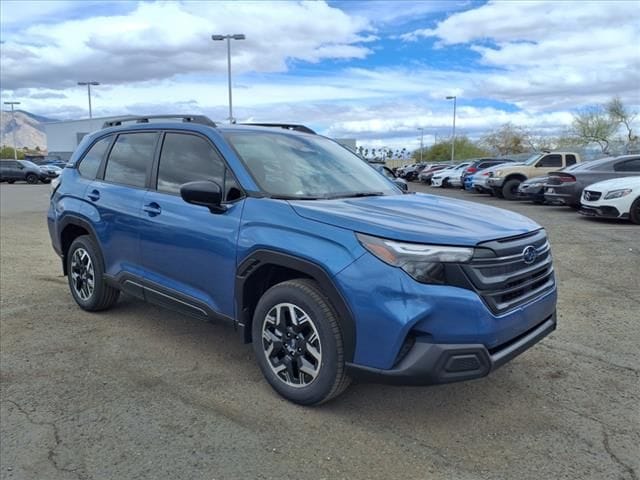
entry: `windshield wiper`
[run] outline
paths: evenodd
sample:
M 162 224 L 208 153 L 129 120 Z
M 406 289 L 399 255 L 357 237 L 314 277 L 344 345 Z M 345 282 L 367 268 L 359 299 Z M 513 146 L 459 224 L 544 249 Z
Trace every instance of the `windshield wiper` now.
M 346 198 L 366 197 L 373 196 L 385 196 L 384 192 L 368 191 L 370 192 L 347 192 L 330 195 L 326 197 L 327 199 Z
M 291 200 L 315 200 L 327 198 L 325 197 L 312 196 L 304 195 L 286 195 L 282 194 L 284 195 L 271 195 L 268 197 L 272 199 Z

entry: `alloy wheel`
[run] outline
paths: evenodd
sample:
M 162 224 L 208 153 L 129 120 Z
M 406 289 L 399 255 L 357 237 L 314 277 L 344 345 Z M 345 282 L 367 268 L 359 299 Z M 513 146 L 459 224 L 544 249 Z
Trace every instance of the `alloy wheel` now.
M 291 303 L 280 303 L 271 308 L 264 319 L 262 327 L 262 347 L 268 363 L 274 374 L 284 383 L 292 387 L 305 387 L 312 383 L 317 377 L 320 371 L 322 356 L 322 348 L 317 329 L 310 316 L 300 307 Z
M 71 268 L 72 286 L 77 296 L 84 301 L 88 300 L 93 294 L 95 286 L 95 276 L 94 267 L 89 253 L 83 248 L 77 248 L 74 252 L 71 261 Z

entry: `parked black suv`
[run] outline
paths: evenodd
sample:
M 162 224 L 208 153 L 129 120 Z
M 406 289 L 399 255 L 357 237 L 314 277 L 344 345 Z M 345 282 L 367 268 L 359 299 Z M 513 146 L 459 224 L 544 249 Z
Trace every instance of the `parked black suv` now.
M 25 181 L 30 184 L 35 184 L 41 181 L 44 183 L 48 183 L 58 175 L 56 174 L 52 174 L 43 170 L 31 161 L 23 160 L 2 160 L 0 163 L 0 183 L 5 181 L 11 184 L 17 181 Z

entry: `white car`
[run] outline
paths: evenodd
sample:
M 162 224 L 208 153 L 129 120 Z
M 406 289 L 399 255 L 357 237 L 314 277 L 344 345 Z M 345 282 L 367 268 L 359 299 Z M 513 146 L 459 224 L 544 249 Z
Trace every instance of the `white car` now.
M 636 224 L 640 224 L 640 176 L 633 176 L 607 180 L 595 183 L 585 188 L 582 192 L 580 213 L 587 216 L 628 219 Z
M 434 174 L 431 181 L 431 187 L 440 187 L 445 188 L 451 186 L 461 186 L 461 176 L 464 170 L 471 162 L 465 162 L 439 171 Z

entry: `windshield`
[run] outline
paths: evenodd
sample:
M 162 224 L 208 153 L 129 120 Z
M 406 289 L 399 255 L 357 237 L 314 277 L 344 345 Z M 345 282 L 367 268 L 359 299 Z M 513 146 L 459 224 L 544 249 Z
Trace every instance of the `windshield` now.
M 20 163 L 26 167 L 39 168 L 36 164 L 30 161 L 26 160 L 20 160 Z
M 355 196 L 397 194 L 402 193 L 382 175 L 352 152 L 331 140 L 316 135 L 295 135 L 270 132 L 229 132 L 224 135 L 239 155 L 262 190 L 275 197 L 296 198 L 329 198 Z
M 523 163 L 526 165 L 530 165 L 536 162 L 542 155 L 543 154 L 537 153 L 536 153 L 531 156 L 525 161 Z

